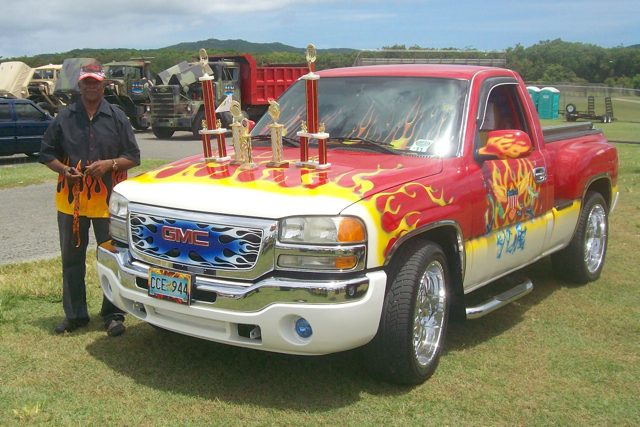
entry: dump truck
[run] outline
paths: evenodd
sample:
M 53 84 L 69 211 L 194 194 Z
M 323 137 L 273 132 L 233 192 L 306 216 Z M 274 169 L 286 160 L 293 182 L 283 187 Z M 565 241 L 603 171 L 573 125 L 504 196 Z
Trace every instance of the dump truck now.
M 104 64 L 105 78 L 106 83 L 104 97 L 108 102 L 117 106 L 123 110 L 130 120 L 132 126 L 138 130 L 143 130 L 148 128 L 150 124 L 149 117 L 150 113 L 149 90 L 149 82 L 152 77 L 150 71 L 150 61 L 144 59 L 119 62 L 112 62 Z
M 242 105 L 243 114 L 253 120 L 257 120 L 269 108 L 269 100 L 275 100 L 300 77 L 309 71 L 307 64 L 268 64 L 258 67 L 255 59 L 249 54 L 237 55 L 208 55 L 209 63 L 214 75 L 214 88 L 216 107 L 230 95 Z M 157 85 L 150 90 L 152 127 L 154 135 L 159 138 L 170 138 L 175 131 L 191 131 L 197 139 L 204 115 L 204 106 L 201 85 L 198 79 L 203 75 L 200 63 L 189 63 L 185 61 L 158 74 L 156 81 Z M 221 122 L 222 127 L 226 127 L 233 121 L 230 112 L 222 112 L 217 115 Z

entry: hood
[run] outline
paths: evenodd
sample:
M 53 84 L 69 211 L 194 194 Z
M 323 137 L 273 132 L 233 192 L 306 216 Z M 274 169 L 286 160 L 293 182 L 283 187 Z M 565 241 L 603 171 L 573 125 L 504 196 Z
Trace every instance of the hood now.
M 184 210 L 273 219 L 302 214 L 337 215 L 352 204 L 381 192 L 414 180 L 439 173 L 442 169 L 442 159 L 359 152 L 328 150 L 328 160 L 331 165 L 328 169 L 322 170 L 297 167 L 295 163 L 299 158 L 299 148 L 285 148 L 282 157 L 290 162 L 287 168 L 269 168 L 265 165 L 272 160 L 271 149 L 253 148 L 253 161 L 259 166 L 252 170 L 240 170 L 238 165 L 221 165 L 204 161 L 201 155 L 177 161 L 121 183 L 115 190 L 132 202 Z M 310 148 L 311 155 L 317 154 L 314 149 Z

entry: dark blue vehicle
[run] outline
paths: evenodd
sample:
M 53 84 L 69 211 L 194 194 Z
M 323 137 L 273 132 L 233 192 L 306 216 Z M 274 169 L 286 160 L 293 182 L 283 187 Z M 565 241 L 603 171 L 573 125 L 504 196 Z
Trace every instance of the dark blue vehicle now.
M 31 101 L 26 99 L 12 99 L 0 98 L 0 156 L 6 156 L 23 153 L 32 156 L 36 156 L 40 149 L 40 143 L 43 135 L 53 120 L 51 116 Z

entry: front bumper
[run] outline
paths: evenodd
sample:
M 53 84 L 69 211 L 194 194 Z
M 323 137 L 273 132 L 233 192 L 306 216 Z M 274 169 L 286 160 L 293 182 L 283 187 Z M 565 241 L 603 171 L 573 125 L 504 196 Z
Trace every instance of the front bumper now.
M 105 296 L 120 308 L 140 319 L 163 328 L 187 335 L 233 345 L 269 351 L 294 354 L 320 355 L 356 348 L 369 342 L 377 332 L 386 286 L 386 274 L 382 271 L 369 272 L 359 277 L 340 281 L 322 281 L 270 278 L 248 285 L 196 276 L 193 284 L 194 294 L 203 296 L 187 306 L 149 296 L 145 286 L 150 266 L 130 259 L 128 249 L 115 247 L 110 241 L 99 246 L 97 267 L 99 281 Z M 306 318 L 313 328 L 313 335 L 305 340 L 295 333 L 294 326 L 299 317 Z M 252 330 L 251 334 L 243 333 L 248 328 Z

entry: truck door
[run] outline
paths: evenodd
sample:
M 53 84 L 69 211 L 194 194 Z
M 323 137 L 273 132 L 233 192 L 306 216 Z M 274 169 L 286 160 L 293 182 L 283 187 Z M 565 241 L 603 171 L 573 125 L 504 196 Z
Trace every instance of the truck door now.
M 15 103 L 16 120 L 16 152 L 27 153 L 36 153 L 40 151 L 40 143 L 43 135 L 49 126 L 49 122 L 44 112 L 31 103 Z
M 10 155 L 16 153 L 15 146 L 16 124 L 11 114 L 11 104 L 8 102 L 0 102 L 0 155 Z
M 486 145 L 489 132 L 496 130 L 508 130 L 519 131 L 529 136 L 532 143 L 531 152 L 518 158 L 488 159 L 475 155 L 475 162 L 479 167 L 470 173 L 472 188 L 482 189 L 483 196 L 479 198 L 472 211 L 473 229 L 480 232 L 468 246 L 468 259 L 471 265 L 465 280 L 465 287 L 473 288 L 527 264 L 538 258 L 542 252 L 546 234 L 546 214 L 550 208 L 548 193 L 550 188 L 546 179 L 546 154 L 541 151 L 530 115 L 526 111 L 517 80 L 513 78 L 495 77 L 486 80 L 480 90 L 476 130 L 473 152 Z

